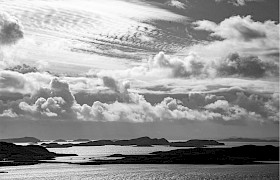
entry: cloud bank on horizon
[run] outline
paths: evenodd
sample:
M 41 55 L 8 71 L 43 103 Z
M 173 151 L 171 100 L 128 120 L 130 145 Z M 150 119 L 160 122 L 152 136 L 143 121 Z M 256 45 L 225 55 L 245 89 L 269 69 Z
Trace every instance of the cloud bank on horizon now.
M 193 124 L 210 123 L 213 127 L 220 125 L 231 127 L 246 127 L 255 134 L 254 126 L 271 127 L 279 126 L 279 21 L 268 19 L 256 21 L 252 15 L 232 15 L 220 21 L 204 18 L 195 18 L 183 13 L 189 8 L 195 7 L 192 1 L 168 1 L 156 2 L 136 1 L 131 3 L 124 1 L 113 1 L 109 2 L 118 5 L 114 10 L 110 5 L 99 2 L 93 4 L 105 11 L 95 11 L 87 7 L 94 5 L 85 3 L 78 7 L 75 0 L 67 5 L 62 0 L 57 4 L 50 1 L 45 1 L 41 3 L 33 1 L 24 1 L 18 4 L 13 1 L 3 1 L 6 8 L 12 10 L 11 15 L 4 11 L 0 16 L 0 124 L 8 121 L 79 122 L 112 122 L 144 124 L 152 122 L 161 123 L 176 123 L 187 122 L 188 127 Z M 238 8 L 249 6 L 254 3 L 263 3 L 267 1 L 241 1 L 226 1 L 228 5 Z M 100 57 L 109 61 L 103 63 L 101 58 L 99 67 L 90 67 L 85 68 L 86 63 Z M 71 55 L 76 58 L 82 57 L 80 62 L 83 67 L 73 74 L 71 69 L 80 63 L 71 60 Z M 98 29 L 97 24 L 110 29 L 107 35 L 95 34 Z M 24 17 L 20 15 L 25 8 L 34 6 L 42 8 L 40 12 L 35 9 L 29 9 L 30 14 Z M 121 13 L 121 7 L 135 7 L 137 12 Z M 272 132 L 262 135 L 278 135 L 278 130 L 274 128 Z M 52 47 L 53 40 L 63 44 Z M 114 64 L 108 68 L 102 68 L 105 63 Z M 52 70 L 56 65 L 61 67 L 62 71 Z M 118 63 L 122 63 L 126 68 L 116 68 Z M 41 58 L 35 61 L 31 58 L 40 58 L 36 54 L 41 52 Z M 221 5 L 224 1 L 213 0 L 213 2 Z M 33 48 L 36 53 L 31 53 L 28 45 Z M 61 22 L 56 15 L 66 18 Z M 112 14 L 106 12 L 108 8 L 112 10 Z M 164 14 L 160 19 L 156 13 Z M 30 16 L 36 18 L 31 21 Z M 70 28 L 71 33 L 65 31 Z M 101 21 L 96 24 L 96 20 Z

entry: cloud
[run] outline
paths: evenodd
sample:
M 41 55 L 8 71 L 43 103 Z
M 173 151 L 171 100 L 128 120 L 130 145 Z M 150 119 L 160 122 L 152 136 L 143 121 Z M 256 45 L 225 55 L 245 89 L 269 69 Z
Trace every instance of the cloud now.
M 247 2 L 252 2 L 256 1 L 254 2 L 265 1 L 263 0 L 215 0 L 216 2 L 220 2 L 227 1 L 229 3 L 233 4 L 235 6 L 245 6 Z
M 21 24 L 20 24 L 18 20 L 8 14 L 4 13 L 0 13 L 0 44 L 3 45 L 9 45 L 14 44 L 23 37 L 24 33 L 23 32 L 23 28 Z
M 251 16 L 242 17 L 238 16 L 234 16 L 227 19 L 226 19 L 219 24 L 217 24 L 213 22 L 205 20 L 199 21 L 194 22 L 194 25 L 196 25 L 195 29 L 200 30 L 212 31 L 211 36 L 217 36 L 226 39 L 236 39 L 244 41 L 248 41 L 256 39 L 264 39 L 268 37 L 266 36 L 276 35 L 277 27 L 277 25 L 272 21 L 267 21 L 263 23 L 259 22 L 255 22 L 253 21 Z
M 164 53 L 165 52 L 160 52 L 152 58 L 148 59 L 148 61 L 144 62 L 140 65 L 130 69 L 122 70 L 102 70 L 98 72 L 94 71 L 89 71 L 88 75 L 95 75 L 99 77 L 110 76 L 120 78 L 131 78 L 147 80 L 170 78 L 192 77 L 194 76 L 198 77 L 201 76 L 205 76 L 211 73 L 211 69 L 207 67 L 208 65 L 194 53 L 191 53 L 183 59 L 177 58 L 172 58 Z
M 19 116 L 11 110 L 13 109 L 6 109 L 8 110 L 4 110 L 2 114 L 0 114 L 0 117 L 6 117 L 15 118 Z
M 65 107 L 68 108 L 72 107 L 75 102 L 75 99 L 73 95 L 70 90 L 69 85 L 66 81 L 59 80 L 58 78 L 53 78 L 50 84 L 51 94 L 54 97 L 62 97 L 65 102 Z
M 66 113 L 62 106 L 66 103 L 65 102 L 61 97 L 52 97 L 54 98 L 43 99 L 45 98 L 40 98 L 36 101 L 34 105 L 30 105 L 25 102 L 21 102 L 19 105 L 19 108 L 24 111 L 29 112 L 32 114 L 40 113 L 40 115 L 44 115 L 50 117 L 54 117 L 58 116 L 58 114 Z
M 232 52 L 237 52 L 242 55 L 251 56 L 260 56 L 261 59 L 265 59 L 267 61 L 277 61 L 278 57 L 272 57 L 279 53 L 279 24 L 276 24 L 276 22 L 268 20 L 263 22 L 254 21 L 250 15 L 244 17 L 238 16 L 233 16 L 224 20 L 218 24 L 214 22 L 206 20 L 201 20 L 194 22 L 194 29 L 199 30 L 203 30 L 211 32 L 210 36 L 221 38 L 223 40 L 217 40 L 210 42 L 207 44 L 202 44 L 194 45 L 190 50 L 197 52 L 202 52 L 198 54 L 209 57 L 223 57 Z
M 193 120 L 199 121 L 203 121 L 217 117 L 219 117 L 219 114 L 204 112 L 199 112 L 196 110 L 192 110 L 179 104 L 179 102 L 172 98 L 166 98 L 160 103 L 153 106 L 145 100 L 142 96 L 138 96 L 138 102 L 134 104 L 128 104 L 116 102 L 111 104 L 96 102 L 91 106 L 83 105 L 80 110 L 80 118 L 84 119 L 88 119 L 106 121 L 114 121 L 137 122 L 143 122 L 166 121 L 174 121 L 178 120 L 195 121 Z
M 24 74 L 32 72 L 38 72 L 38 69 L 35 67 L 30 66 L 26 64 L 22 64 L 24 65 L 17 65 L 13 67 L 6 68 L 5 70 L 14 71 L 18 72 L 22 74 Z
M 187 6 L 183 3 L 177 0 L 171 0 L 165 3 L 166 4 L 169 6 L 174 7 L 180 9 L 185 9 L 186 7 Z
M 33 83 L 28 81 L 28 78 L 25 76 L 21 74 L 9 71 L 1 71 L 0 74 L 0 85 L 1 87 L 0 92 L 10 91 L 11 92 L 29 93 L 35 90 L 36 89 L 36 85 Z
M 116 80 L 111 77 L 105 77 L 107 76 L 103 77 L 102 78 L 103 82 L 104 86 L 105 86 L 111 89 L 115 93 L 117 97 L 116 100 L 120 102 L 125 102 L 130 103 L 128 102 L 134 101 L 133 98 L 134 97 L 131 97 L 128 91 L 128 90 L 130 87 L 130 82 L 128 81 L 117 82 Z
M 268 99 L 263 99 L 265 98 L 257 95 L 255 95 L 253 94 L 248 97 L 243 93 L 239 93 L 238 92 L 236 101 L 234 103 L 239 105 L 240 107 L 244 108 L 249 111 L 261 115 L 261 117 L 271 120 L 275 122 L 279 122 L 279 94 L 277 93 L 272 94 Z
M 0 94 L 3 93 L 8 92 L 15 93 L 28 94 L 32 94 L 42 87 L 46 86 L 50 81 L 52 76 L 47 73 L 41 73 L 35 72 L 37 73 L 32 73 L 22 74 L 14 71 L 2 70 L 0 72 Z
M 153 104 L 146 100 L 144 96 L 137 93 L 129 92 L 130 84 L 128 81 L 117 81 L 113 78 L 103 77 L 104 86 L 108 87 L 112 91 L 117 94 L 117 98 L 113 101 L 109 102 L 101 102 L 94 99 L 91 103 L 83 104 L 77 103 L 76 99 L 67 81 L 59 78 L 53 78 L 47 87 L 37 89 L 35 93 L 22 99 L 11 102 L 0 101 L 1 105 L 0 112 L 1 116 L 10 117 L 28 117 L 35 120 L 42 119 L 70 121 L 114 121 L 135 122 L 139 123 L 144 122 L 165 121 L 163 122 L 186 121 L 210 121 L 227 125 L 239 125 L 246 124 L 247 121 L 262 122 L 266 120 L 269 121 L 278 122 L 276 119 L 279 113 L 276 109 L 274 100 L 270 97 L 263 99 L 261 104 L 253 102 L 254 106 L 244 103 L 253 97 L 244 95 L 234 94 L 230 96 L 224 96 L 222 93 L 212 94 L 193 93 L 189 94 L 187 99 L 178 99 L 170 97 L 165 97 L 162 101 Z
M 119 91 L 119 88 L 116 81 L 114 81 L 116 80 L 110 77 L 105 76 L 105 77 L 102 78 L 103 80 L 104 85 L 107 87 L 108 87 L 114 91 Z
M 28 103 L 24 101 L 19 103 L 19 108 L 23 111 L 29 113 L 34 116 L 37 117 L 41 115 L 44 116 L 49 117 L 70 118 L 74 117 L 72 108 L 76 103 L 75 99 L 72 93 L 69 88 L 69 84 L 65 81 L 57 79 L 58 78 L 53 78 L 50 84 L 49 88 L 42 88 L 38 90 L 35 94 L 30 97 L 30 103 Z
M 200 109 L 209 104 L 212 103 L 216 102 L 216 101 L 225 99 L 225 97 L 221 96 L 217 96 L 213 94 L 195 93 L 189 93 L 188 97 L 183 99 L 182 100 L 183 104 L 187 107 L 193 109 Z
M 226 76 L 235 75 L 239 76 L 248 77 L 258 78 L 266 76 L 273 76 L 278 77 L 279 75 L 279 68 L 278 64 L 274 64 L 273 62 L 269 63 L 268 62 L 264 62 L 257 57 L 253 56 L 241 56 L 237 53 L 232 53 L 225 58 L 223 62 L 222 60 L 217 68 L 218 75 L 221 76 Z
M 197 53 L 190 52 L 185 58 L 170 57 L 163 52 L 161 52 L 151 58 L 146 62 L 144 62 L 138 66 L 129 69 L 123 70 L 112 70 L 90 71 L 86 74 L 90 76 L 101 77 L 106 77 L 107 79 L 104 79 L 109 86 L 111 82 L 113 86 L 115 84 L 107 78 L 110 77 L 115 77 L 119 79 L 135 79 L 148 81 L 160 79 L 173 78 L 205 78 L 228 77 L 232 76 L 235 77 L 249 77 L 253 78 L 272 77 L 278 77 L 279 65 L 275 62 L 266 62 L 262 60 L 256 56 L 242 56 L 237 53 L 231 53 L 224 57 L 217 59 L 208 59 L 200 57 Z M 111 87 L 112 89 L 117 88 L 115 87 Z

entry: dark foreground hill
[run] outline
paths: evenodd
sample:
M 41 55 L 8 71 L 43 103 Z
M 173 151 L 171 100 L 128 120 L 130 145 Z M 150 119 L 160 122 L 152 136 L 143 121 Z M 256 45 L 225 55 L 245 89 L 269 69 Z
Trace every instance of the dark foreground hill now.
M 79 163 L 83 165 L 104 164 L 256 164 L 261 163 L 255 161 L 279 161 L 279 147 L 270 146 L 262 146 L 246 145 L 244 146 L 228 148 L 200 148 L 184 149 L 180 149 L 164 152 L 156 152 L 146 155 L 127 155 L 115 154 L 107 157 L 116 158 L 112 160 L 94 160 L 90 162 Z
M 33 145 L 23 146 L 5 142 L 0 142 L 0 166 L 15 165 L 24 165 L 35 164 L 39 163 L 40 160 L 50 160 L 60 156 L 75 156 L 75 154 L 58 154 L 51 152 L 50 152 L 45 148 L 41 146 Z

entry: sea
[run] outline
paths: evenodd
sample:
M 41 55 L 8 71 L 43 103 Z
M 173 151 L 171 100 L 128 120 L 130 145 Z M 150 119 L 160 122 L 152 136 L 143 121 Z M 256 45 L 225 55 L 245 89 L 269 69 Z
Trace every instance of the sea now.
M 164 146 L 145 147 L 123 146 L 87 146 L 82 147 L 76 146 L 77 147 L 63 148 L 50 148 L 47 150 L 58 153 L 73 153 L 78 154 L 78 156 L 68 157 L 61 157 L 54 160 L 57 163 L 44 163 L 35 165 L 0 167 L 0 172 L 3 171 L 8 173 L 0 173 L 0 179 L 20 179 L 35 180 L 39 179 L 50 180 L 66 180 L 91 179 L 95 180 L 104 179 L 115 179 L 119 180 L 132 179 L 142 180 L 149 179 L 155 180 L 184 179 L 197 179 L 202 180 L 219 179 L 223 180 L 232 179 L 256 180 L 260 179 L 271 180 L 279 180 L 279 162 L 269 162 L 269 164 L 245 165 L 198 165 L 166 164 L 143 164 L 101 165 L 86 165 L 68 164 L 63 162 L 80 162 L 89 161 L 93 159 L 105 159 L 107 155 L 116 154 L 147 154 L 156 151 L 167 151 L 179 148 Z M 225 142 L 225 148 L 248 144 L 259 145 L 270 145 L 279 146 L 279 142 Z

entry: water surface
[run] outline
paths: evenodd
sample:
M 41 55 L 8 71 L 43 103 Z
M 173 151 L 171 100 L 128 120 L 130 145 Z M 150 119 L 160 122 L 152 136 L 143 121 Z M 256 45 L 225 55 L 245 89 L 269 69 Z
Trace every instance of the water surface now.
M 107 179 L 115 179 L 119 180 L 126 179 L 137 179 L 141 180 L 150 179 L 159 179 L 163 180 L 176 179 L 218 179 L 222 180 L 227 179 L 237 179 L 256 180 L 261 179 L 274 180 L 279 179 L 279 165 L 275 164 L 267 165 L 171 165 L 155 165 L 151 164 L 147 165 L 140 165 L 136 164 L 132 165 L 92 165 L 86 166 L 62 164 L 41 164 L 37 165 L 12 167 L 0 167 L 0 170 L 9 171 L 5 174 L 1 174 L 1 179 L 17 179 L 38 180 L 42 179 L 47 180 L 58 180 L 92 179 L 96 180 Z

